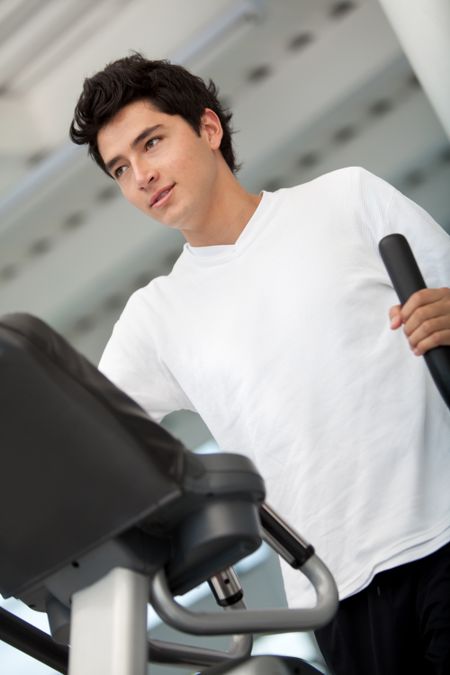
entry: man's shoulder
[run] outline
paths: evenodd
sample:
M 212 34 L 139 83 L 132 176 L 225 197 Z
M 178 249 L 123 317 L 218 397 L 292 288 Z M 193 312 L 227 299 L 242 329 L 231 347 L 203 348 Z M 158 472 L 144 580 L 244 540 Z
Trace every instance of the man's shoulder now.
M 118 322 L 122 324 L 133 325 L 140 325 L 143 320 L 149 321 L 152 325 L 156 325 L 157 321 L 161 316 L 160 308 L 165 306 L 166 300 L 168 295 L 173 294 L 173 289 L 177 284 L 177 277 L 178 259 L 172 269 L 165 275 L 160 275 L 149 279 L 148 283 L 137 289 L 128 297 L 119 319 Z
M 342 203 L 344 195 L 347 199 L 357 198 L 360 194 L 362 185 L 371 180 L 371 177 L 376 180 L 376 177 L 364 168 L 359 166 L 351 166 L 333 170 L 315 177 L 309 180 L 290 187 L 280 189 L 276 193 L 278 200 L 289 202 L 299 200 L 311 200 L 316 204 L 318 199 L 324 203 L 330 200 L 334 202 L 335 199 Z
M 341 187 L 346 185 L 352 187 L 360 181 L 364 180 L 368 177 L 373 176 L 368 170 L 360 166 L 349 166 L 346 167 L 335 169 L 317 176 L 306 182 L 301 183 L 288 189 L 295 191 L 296 190 L 322 188 L 325 186 L 330 186 L 338 185 Z

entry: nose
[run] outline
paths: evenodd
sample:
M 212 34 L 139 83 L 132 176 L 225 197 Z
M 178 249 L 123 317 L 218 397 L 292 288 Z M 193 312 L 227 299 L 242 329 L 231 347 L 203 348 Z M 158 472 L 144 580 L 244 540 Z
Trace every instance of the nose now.
M 140 190 L 144 190 L 152 183 L 156 180 L 157 176 L 157 172 L 154 166 L 152 166 L 145 158 L 141 158 L 134 162 L 133 170 L 137 186 Z

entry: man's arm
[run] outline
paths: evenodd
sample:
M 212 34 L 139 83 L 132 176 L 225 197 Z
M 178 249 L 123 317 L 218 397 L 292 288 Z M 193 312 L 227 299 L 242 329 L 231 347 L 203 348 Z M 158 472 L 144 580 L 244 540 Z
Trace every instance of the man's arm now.
M 180 387 L 159 357 L 155 335 L 157 330 L 158 322 L 149 304 L 144 297 L 144 288 L 132 294 L 115 326 L 98 365 L 99 370 L 109 379 L 138 403 L 155 421 L 159 422 L 169 413 L 179 410 L 193 410 L 193 406 Z
M 389 309 L 392 330 L 397 330 L 402 326 L 413 352 L 417 355 L 422 355 L 431 348 L 450 344 L 450 237 L 425 210 L 380 178 L 362 169 L 358 169 L 356 175 L 359 180 L 359 187 L 362 201 L 366 208 L 365 218 L 377 247 L 379 241 L 388 234 L 399 233 L 406 237 L 417 260 L 425 280 L 429 287 L 412 294 L 404 305 L 395 305 Z

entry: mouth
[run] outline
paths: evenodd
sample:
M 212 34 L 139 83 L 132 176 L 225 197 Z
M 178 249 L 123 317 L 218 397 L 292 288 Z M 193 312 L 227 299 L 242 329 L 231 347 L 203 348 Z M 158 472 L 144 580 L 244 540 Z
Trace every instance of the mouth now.
M 154 194 L 149 204 L 150 208 L 158 208 L 164 205 L 169 199 L 173 189 L 176 183 L 165 187 L 160 190 Z

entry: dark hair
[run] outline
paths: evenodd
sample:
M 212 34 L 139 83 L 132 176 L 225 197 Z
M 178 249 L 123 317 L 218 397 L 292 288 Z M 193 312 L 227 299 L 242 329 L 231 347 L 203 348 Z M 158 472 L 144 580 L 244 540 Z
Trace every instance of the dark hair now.
M 181 66 L 172 64 L 166 60 L 146 60 L 139 52 L 118 60 L 109 64 L 101 71 L 90 78 L 85 79 L 83 89 L 74 112 L 74 118 L 70 127 L 70 136 L 73 142 L 79 145 L 88 144 L 90 155 L 103 170 L 108 173 L 98 150 L 97 139 L 98 132 L 106 124 L 126 105 L 139 100 L 148 100 L 162 112 L 172 115 L 179 115 L 187 121 L 197 134 L 200 134 L 201 118 L 205 108 L 210 108 L 218 115 L 223 129 L 223 136 L 220 147 L 221 152 L 230 169 L 234 172 L 238 170 L 232 145 L 230 122 L 232 114 L 227 111 L 218 100 L 218 90 L 211 79 L 208 85 L 200 78 L 194 75 Z

